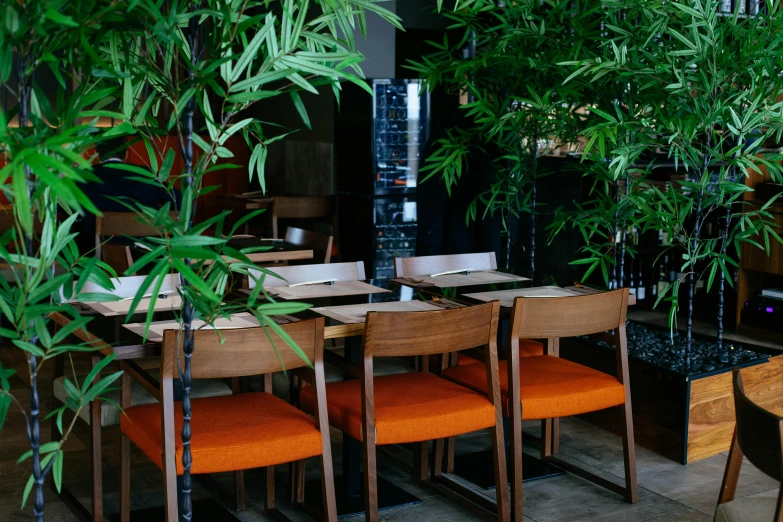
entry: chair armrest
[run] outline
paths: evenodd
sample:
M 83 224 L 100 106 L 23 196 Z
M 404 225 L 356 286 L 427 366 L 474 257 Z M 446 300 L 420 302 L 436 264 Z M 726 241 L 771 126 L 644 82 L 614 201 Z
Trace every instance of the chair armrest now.
M 151 395 L 160 402 L 162 401 L 162 394 L 159 382 L 142 368 L 134 361 L 130 360 L 123 360 L 120 365 L 120 368 L 130 377 L 136 381 Z
M 343 357 L 335 353 L 328 350 L 324 350 L 324 361 L 339 368 L 346 373 L 351 375 L 356 378 L 362 378 L 362 370 L 358 365 L 350 363 Z

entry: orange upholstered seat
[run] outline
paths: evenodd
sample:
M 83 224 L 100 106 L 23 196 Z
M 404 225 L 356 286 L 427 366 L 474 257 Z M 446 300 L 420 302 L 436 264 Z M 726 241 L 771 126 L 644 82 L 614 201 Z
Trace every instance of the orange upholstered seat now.
M 542 419 L 569 416 L 599 410 L 625 403 L 625 388 L 615 377 L 558 357 L 548 356 L 525 357 L 520 363 L 520 387 L 522 407 L 522 419 L 527 420 Z M 486 394 L 487 379 L 483 365 L 463 365 L 446 369 L 442 375 L 454 382 Z M 508 414 L 508 390 L 507 361 L 499 361 L 500 387 L 504 412 Z
M 191 448 L 193 458 L 192 473 L 198 474 L 250 469 L 294 461 L 322 454 L 322 437 L 314 422 L 308 415 L 269 393 L 248 393 L 236 395 L 191 400 L 193 415 L 191 422 L 192 435 Z M 156 464 L 161 467 L 162 446 L 161 413 L 159 403 L 127 408 L 121 418 L 121 432 L 128 437 Z M 177 474 L 182 474 L 182 442 L 179 436 L 183 422 L 181 402 L 175 402 L 175 443 Z
M 519 339 L 519 354 L 520 358 L 544 355 L 544 348 L 542 343 L 528 339 Z M 458 353 L 457 362 L 458 365 L 471 364 L 481 362 L 474 358 L 462 353 Z
M 374 396 L 377 445 L 383 445 L 424 441 L 448 437 L 495 426 L 495 411 L 487 396 L 475 392 L 429 373 L 405 373 L 374 378 Z M 359 379 L 326 384 L 326 399 L 330 424 L 358 440 L 362 440 L 362 398 Z M 313 411 L 313 387 L 309 386 L 300 393 L 300 406 L 307 411 Z M 485 365 L 476 365 L 483 373 L 486 385 L 486 372 Z

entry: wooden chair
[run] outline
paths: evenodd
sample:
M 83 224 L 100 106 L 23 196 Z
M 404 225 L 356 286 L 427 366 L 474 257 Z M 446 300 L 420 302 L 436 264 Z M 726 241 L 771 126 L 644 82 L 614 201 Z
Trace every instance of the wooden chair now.
M 497 270 L 496 256 L 494 252 L 479 253 L 423 256 L 403 258 L 395 258 L 395 277 L 404 277 L 426 275 L 453 270 L 470 268 L 476 270 Z M 541 355 L 545 352 L 542 343 L 531 339 L 523 339 L 519 344 L 519 352 L 521 357 Z M 446 447 L 446 471 L 454 472 L 454 439 L 448 439 Z M 456 363 L 461 365 L 476 362 L 474 359 L 465 354 L 457 354 Z
M 224 341 L 213 331 L 203 330 L 194 333 L 195 349 L 192 358 L 192 375 L 195 379 L 232 378 L 294 370 L 313 387 L 315 421 L 295 407 L 272 395 L 270 377 L 264 392 L 192 400 L 192 473 L 196 475 L 266 467 L 266 508 L 273 518 L 286 519 L 275 507 L 273 466 L 320 455 L 325 521 L 336 522 L 334 486 L 323 368 L 323 344 L 324 320 L 319 318 L 282 326 L 314 365 L 312 370 L 275 334 L 262 328 L 253 328 L 221 331 Z M 130 407 L 130 379 L 136 372 L 126 372 L 122 378 L 121 406 L 125 409 L 120 423 L 123 436 L 121 448 L 121 520 L 128 521 L 130 516 L 130 444 L 131 440 L 163 470 L 167 522 L 179 521 L 175 476 L 182 473 L 182 445 L 180 435 L 183 421 L 181 409 L 173 400 L 172 380 L 178 373 L 178 361 L 183 360 L 180 332 L 172 330 L 164 332 L 161 360 L 161 385 L 157 397 L 159 404 Z
M 133 264 L 132 252 L 129 246 L 109 243 L 101 245 L 101 259 L 119 274 L 124 274 Z
M 100 522 L 104 521 L 103 498 L 102 442 L 104 429 L 119 426 L 121 413 L 117 405 L 120 401 L 120 392 L 111 389 L 103 397 L 111 400 L 95 400 L 82 410 L 74 425 L 75 434 L 90 447 L 90 470 L 92 485 L 91 510 L 87 511 L 65 483 L 61 487 L 60 497 L 80 519 Z M 132 382 L 130 404 L 133 406 L 154 403 L 156 393 L 150 393 L 150 388 L 156 389 L 159 384 L 160 377 L 157 371 L 143 372 L 146 378 L 144 383 Z M 53 408 L 63 406 L 69 397 L 65 387 L 65 357 L 61 355 L 55 358 L 53 366 L 51 403 Z M 221 380 L 199 380 L 192 381 L 191 396 L 195 398 L 231 395 L 233 388 Z M 82 327 L 74 331 L 74 336 L 83 341 L 91 343 L 98 351 L 83 355 L 89 357 L 91 369 L 101 360 L 102 352 L 111 354 L 112 350 L 107 342 L 96 337 Z M 113 278 L 114 289 L 112 293 L 123 298 L 134 296 L 146 276 Z M 127 357 L 136 358 L 155 355 L 154 344 L 125 347 L 124 353 L 117 354 L 117 362 Z M 179 274 L 167 274 L 160 288 L 161 292 L 174 291 L 179 284 Z M 80 292 L 107 292 L 101 286 L 93 282 L 87 282 Z M 52 423 L 52 441 L 60 437 L 56 425 Z M 141 369 L 134 360 L 126 360 L 126 366 L 135 369 Z M 62 316 L 55 314 L 55 327 L 60 328 Z M 73 413 L 69 411 L 65 417 L 66 424 L 71 422 Z M 79 375 L 76 381 L 83 382 L 86 375 Z M 243 505 L 236 503 L 238 510 L 244 509 Z M 118 320 L 117 329 L 122 324 Z
M 272 230 L 273 238 L 279 238 L 278 233 L 279 229 L 278 224 L 278 219 L 309 219 L 326 218 L 333 222 L 334 220 L 335 208 L 334 197 L 330 196 L 275 196 L 272 201 L 272 206 L 269 212 L 270 225 Z
M 623 495 L 629 503 L 638 501 L 631 401 L 625 327 L 629 290 L 625 288 L 616 291 L 575 297 L 547 298 L 517 298 L 514 303 L 508 341 L 508 360 L 500 362 L 499 369 L 504 412 L 511 422 L 511 454 L 514 472 L 512 480 L 514 520 L 522 520 L 523 508 L 521 464 L 522 452 L 522 420 L 544 420 L 541 452 L 542 459 L 554 461 L 560 467 Z M 625 488 L 554 457 L 552 453 L 552 419 L 605 409 L 617 406 L 624 426 L 622 435 L 625 467 Z M 600 333 L 615 329 L 617 377 L 557 357 L 559 339 Z M 443 377 L 481 392 L 487 391 L 484 373 L 476 364 L 450 367 L 442 372 Z M 546 338 L 548 355 L 520 358 L 518 347 L 520 338 Z
M 100 284 L 90 281 L 83 286 L 81 293 L 110 293 L 124 299 L 126 298 L 135 297 L 142 283 L 146 280 L 148 276 L 127 276 L 110 279 L 115 289 L 109 291 L 103 288 Z M 180 284 L 180 275 L 177 273 L 171 273 L 163 276 L 163 280 L 160 289 L 161 293 L 175 292 Z M 153 288 L 156 283 L 154 281 L 150 287 Z
M 329 236 L 315 232 L 294 227 L 288 227 L 286 231 L 285 242 L 313 250 L 315 260 L 323 259 L 324 264 L 330 263 L 333 240 L 333 236 Z
M 402 258 L 404 257 L 395 258 L 395 277 L 407 277 L 419 275 L 427 275 L 452 270 L 465 269 L 469 268 L 475 270 L 492 270 L 497 269 L 496 257 L 494 252 L 481 253 L 425 256 Z
M 744 455 L 755 466 L 770 477 L 783 482 L 783 418 L 755 404 L 745 393 L 740 370 L 735 368 L 733 373 L 734 399 L 736 415 L 736 425 L 715 515 L 715 522 L 734 522 L 747 521 L 770 522 L 783 522 L 783 487 L 777 497 L 747 498 L 734 499 Z
M 311 281 L 331 279 L 338 281 L 360 281 L 366 279 L 363 260 L 358 262 L 285 266 L 272 267 L 266 275 L 262 284 L 266 287 L 273 287 L 284 286 Z M 249 278 L 249 288 L 254 288 L 256 281 L 261 275 L 262 271 L 250 270 L 250 272 L 256 278 Z
M 369 521 L 378 521 L 376 445 L 412 443 L 424 449 L 427 442 L 491 427 L 496 480 L 499 485 L 507 483 L 502 421 L 499 391 L 496 341 L 499 309 L 499 302 L 493 302 L 477 306 L 428 312 L 368 312 L 365 326 L 361 365 L 350 367 L 357 379 L 327 384 L 329 423 L 363 443 L 365 518 Z M 442 354 L 485 346 L 487 355 L 485 365 L 479 365 L 484 373 L 486 393 L 477 393 L 430 373 L 426 367 L 419 372 L 373 377 L 374 358 Z M 500 487 L 497 491 L 497 518 L 503 521 L 509 521 L 508 489 Z M 317 390 L 307 387 L 299 397 L 304 409 L 314 410 Z M 434 468 L 431 484 L 435 487 L 453 483 Z M 426 458 L 418 462 L 417 476 L 422 482 L 428 479 Z
M 160 231 L 153 226 L 141 221 L 137 213 L 133 212 L 104 212 L 102 216 L 96 216 L 95 239 L 96 256 L 110 264 L 118 273 L 124 273 L 132 264 L 132 259 L 129 247 L 122 245 L 103 245 L 105 239 L 113 236 L 120 237 L 137 237 L 160 236 Z M 174 218 L 178 217 L 178 212 L 173 211 L 169 214 Z M 103 247 L 108 247 L 106 252 Z

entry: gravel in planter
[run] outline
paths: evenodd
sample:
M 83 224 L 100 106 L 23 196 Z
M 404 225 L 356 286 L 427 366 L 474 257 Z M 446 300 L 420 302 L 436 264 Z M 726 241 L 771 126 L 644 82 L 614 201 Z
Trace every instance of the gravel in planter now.
M 669 329 L 644 325 L 640 323 L 628 321 L 626 331 L 629 356 L 680 374 L 690 376 L 725 369 L 759 360 L 768 358 L 767 354 L 745 348 L 743 346 L 724 339 L 723 348 L 718 349 L 715 339 L 694 336 L 691 345 L 691 370 L 686 373 L 684 363 L 685 335 L 677 332 L 672 333 Z M 584 339 L 608 349 L 614 350 L 614 347 L 602 341 L 597 341 L 591 338 Z

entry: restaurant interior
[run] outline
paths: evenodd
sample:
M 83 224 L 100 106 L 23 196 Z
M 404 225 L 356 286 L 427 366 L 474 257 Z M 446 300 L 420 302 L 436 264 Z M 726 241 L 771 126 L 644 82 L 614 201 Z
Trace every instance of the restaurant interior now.
M 783 10 L 772 0 L 444 0 L 20 0 L 0 5 L 0 521 L 277 521 L 783 522 L 783 202 Z

